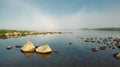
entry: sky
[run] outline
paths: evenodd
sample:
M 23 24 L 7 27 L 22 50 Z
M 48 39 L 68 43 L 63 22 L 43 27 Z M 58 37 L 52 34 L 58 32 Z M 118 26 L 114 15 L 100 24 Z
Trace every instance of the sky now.
M 116 27 L 120 27 L 120 0 L 0 0 L 0 29 L 30 29 L 28 30 L 37 29 L 72 29 L 89 28 L 93 28 Z

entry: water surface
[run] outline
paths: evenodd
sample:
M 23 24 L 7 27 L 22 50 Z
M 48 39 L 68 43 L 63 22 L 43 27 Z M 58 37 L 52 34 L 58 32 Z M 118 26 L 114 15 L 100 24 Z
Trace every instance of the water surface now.
M 119 52 L 120 52 L 120 49 L 115 46 L 114 45 L 115 49 L 110 48 L 106 48 L 106 50 L 99 50 L 98 52 L 94 52 L 90 49 L 93 47 L 97 47 L 104 46 L 104 44 L 88 43 L 84 42 L 85 38 L 95 38 L 93 37 L 102 38 L 111 37 L 116 38 L 120 38 L 120 32 L 118 31 L 107 31 L 83 30 L 78 30 L 80 31 L 74 30 L 76 31 L 63 31 L 66 32 L 72 32 L 74 33 L 56 34 L 38 35 L 30 35 L 22 37 L 15 38 L 1 39 L 0 40 L 0 67 L 34 67 L 32 66 L 37 67 L 119 67 L 120 65 L 120 60 L 115 58 L 114 58 L 113 54 Z M 17 45 L 23 46 L 22 45 L 29 40 L 35 44 L 36 46 L 45 44 L 49 44 L 50 47 L 54 50 L 60 51 L 58 53 L 44 54 L 28 53 L 22 53 L 19 48 L 14 47 Z M 13 48 L 9 50 L 8 51 L 5 47 L 8 45 L 11 45 Z M 72 44 L 69 44 L 69 41 L 72 41 Z M 81 39 L 82 38 L 84 39 Z

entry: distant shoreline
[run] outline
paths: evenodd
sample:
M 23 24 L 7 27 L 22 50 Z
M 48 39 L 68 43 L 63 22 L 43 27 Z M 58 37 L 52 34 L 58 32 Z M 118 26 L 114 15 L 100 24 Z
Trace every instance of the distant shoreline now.
M 120 28 L 84 28 L 81 30 L 96 30 L 109 31 L 120 31 Z
M 11 30 L 3 29 L 1 30 L 0 31 L 0 35 L 12 36 L 16 35 L 14 36 L 23 35 L 30 35 L 43 34 L 49 34 L 47 33 L 52 34 L 63 34 L 63 32 L 51 32 L 41 31 L 43 32 L 39 31 L 33 31 L 21 30 Z

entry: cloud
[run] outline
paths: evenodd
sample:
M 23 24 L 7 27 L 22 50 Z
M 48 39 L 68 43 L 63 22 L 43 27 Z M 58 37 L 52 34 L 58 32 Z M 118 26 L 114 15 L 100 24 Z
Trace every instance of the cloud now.
M 46 13 L 47 12 L 43 10 L 37 7 L 22 0 L 5 0 L 7 3 L 9 7 L 13 8 L 13 13 L 15 9 L 16 12 L 16 9 L 21 10 L 12 14 L 9 14 L 9 19 L 12 15 L 13 17 L 9 20 L 7 21 L 12 23 L 11 27 L 16 27 L 22 29 L 22 28 L 29 29 L 75 29 L 84 28 L 101 27 L 120 27 L 120 7 L 119 9 L 118 5 L 108 9 L 106 7 L 106 10 L 102 11 L 91 11 L 86 9 L 88 8 L 82 8 L 79 10 L 75 12 L 68 15 L 69 14 L 62 16 L 55 16 L 54 14 L 50 14 Z
M 96 11 L 90 11 L 90 12 L 85 9 L 81 10 L 79 10 L 79 11 L 75 13 L 70 15 L 63 18 L 62 19 L 59 23 L 61 22 L 65 24 L 59 24 L 61 25 L 65 28 L 91 28 L 95 27 L 93 28 L 102 27 L 120 27 L 120 18 L 119 20 L 120 16 L 120 11 L 119 7 L 117 7 L 110 9 L 103 11 L 105 12 L 100 11 L 102 12 Z
M 10 18 L 12 18 L 8 21 L 15 24 L 10 25 L 12 26 L 16 25 L 15 28 L 18 24 L 18 26 L 22 26 L 19 28 L 25 28 L 29 27 L 31 29 L 37 29 L 35 28 L 42 29 L 57 29 L 58 26 L 56 24 L 56 20 L 54 16 L 48 15 L 46 13 L 45 14 L 43 10 L 41 10 L 30 4 L 29 4 L 22 0 L 21 1 L 19 0 L 6 0 L 7 7 L 8 5 L 10 8 L 15 9 L 15 12 L 16 10 L 17 9 L 21 10 L 19 11 L 21 12 L 16 12 L 12 15 L 11 14 L 10 12 L 9 17 Z M 10 17 L 11 15 L 12 17 L 13 18 Z M 13 11 L 14 13 L 14 10 Z

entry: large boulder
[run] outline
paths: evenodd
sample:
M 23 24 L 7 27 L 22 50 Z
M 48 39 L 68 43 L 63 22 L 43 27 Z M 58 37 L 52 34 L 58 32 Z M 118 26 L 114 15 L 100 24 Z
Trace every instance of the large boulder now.
M 9 33 L 5 33 L 5 36 L 9 36 Z
M 51 53 L 52 51 L 52 50 L 49 46 L 48 44 L 44 44 L 46 45 L 42 45 L 36 48 L 36 52 L 39 53 L 43 53 L 43 54 L 47 53 Z
M 28 41 L 21 47 L 21 51 L 24 52 L 34 52 L 35 51 L 35 47 L 32 42 Z

